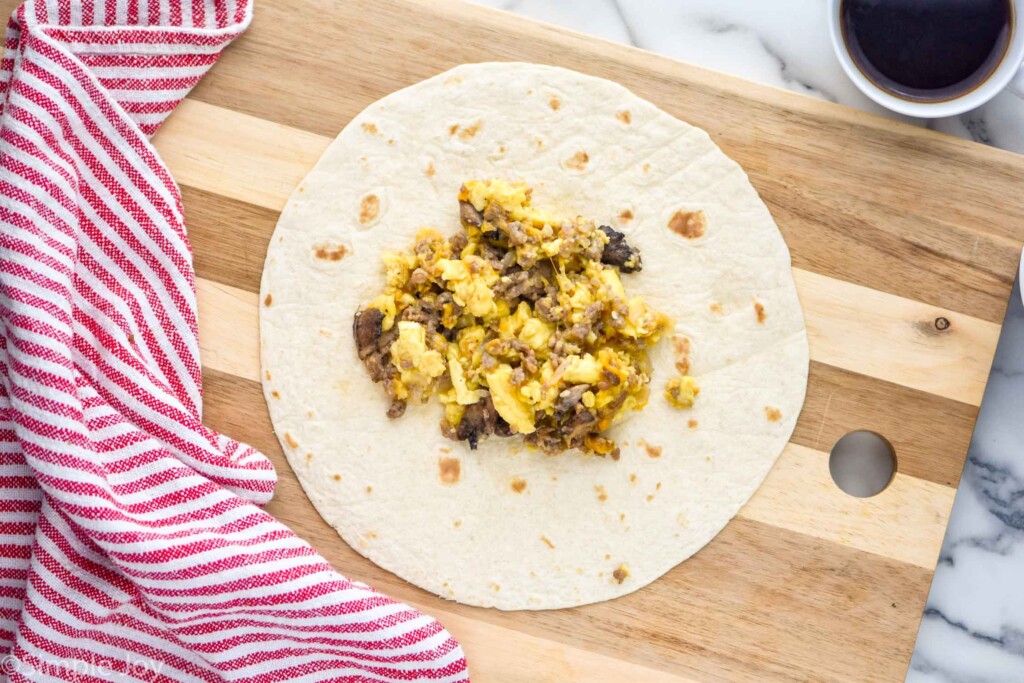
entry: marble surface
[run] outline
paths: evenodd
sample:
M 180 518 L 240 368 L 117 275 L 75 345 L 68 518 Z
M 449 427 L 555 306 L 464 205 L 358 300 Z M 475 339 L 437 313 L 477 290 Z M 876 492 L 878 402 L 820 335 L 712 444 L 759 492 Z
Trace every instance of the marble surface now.
M 827 0 L 475 0 L 481 4 L 496 7 L 609 40 L 629 44 L 690 63 L 900 119 L 1015 152 L 1024 153 L 1024 92 L 1006 89 L 983 107 L 956 117 L 933 120 L 910 119 L 887 111 L 864 96 L 845 75 L 834 55 L 827 29 Z
M 1017 285 L 997 354 L 928 602 L 907 680 L 913 683 L 1024 683 L 1024 417 L 1024 310 Z M 930 121 L 914 120 L 887 112 L 864 96 L 846 77 L 834 55 L 827 31 L 827 0 L 479 0 L 489 5 L 745 78 L 900 119 L 1015 152 L 1024 153 L 1024 93 L 1007 89 L 981 108 L 957 117 Z

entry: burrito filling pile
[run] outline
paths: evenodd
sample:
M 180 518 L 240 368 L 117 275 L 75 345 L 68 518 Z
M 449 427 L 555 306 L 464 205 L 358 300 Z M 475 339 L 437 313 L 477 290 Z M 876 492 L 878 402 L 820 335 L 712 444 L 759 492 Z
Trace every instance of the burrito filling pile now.
M 581 217 L 565 219 L 531 205 L 531 188 L 522 183 L 499 180 L 472 180 L 463 185 L 458 195 L 462 231 L 447 239 L 434 229 L 421 228 L 410 251 L 385 253 L 386 290 L 355 313 L 353 328 L 359 356 L 374 381 L 382 383 L 389 399 L 388 417 L 400 418 L 409 401 L 425 402 L 435 394 L 445 408 L 440 430 L 448 438 L 467 442 L 473 450 L 486 437 L 523 435 L 527 443 L 553 455 L 569 449 L 619 459 L 617 444 L 601 434 L 628 411 L 641 409 L 648 401 L 651 366 L 646 352 L 672 325 L 670 319 L 635 296 L 628 297 L 621 276 L 642 270 L 641 254 L 619 232 Z M 699 390 L 690 377 L 674 377 L 667 384 L 666 396 L 676 407 L 689 407 Z

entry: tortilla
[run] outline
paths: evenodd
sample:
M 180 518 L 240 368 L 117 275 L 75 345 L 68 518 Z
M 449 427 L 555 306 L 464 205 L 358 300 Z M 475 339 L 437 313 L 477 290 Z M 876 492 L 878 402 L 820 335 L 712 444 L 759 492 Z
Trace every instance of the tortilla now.
M 351 546 L 377 564 L 424 589 L 459 602 L 505 609 L 561 608 L 609 599 L 638 590 L 699 550 L 717 534 L 759 487 L 791 435 L 806 392 L 808 343 L 786 245 L 769 212 L 739 166 L 724 155 L 705 132 L 675 119 L 617 84 L 555 67 L 512 63 L 465 64 L 372 104 L 348 124 L 289 200 L 269 246 L 260 295 L 263 384 L 270 414 L 288 460 L 316 509 Z M 520 437 L 488 439 L 476 450 L 444 438 L 438 428 L 442 410 L 437 401 L 411 406 L 397 421 L 386 418 L 387 399 L 358 360 L 351 329 L 354 312 L 383 288 L 382 251 L 407 249 L 419 227 L 435 227 L 448 236 L 459 229 L 458 189 L 466 179 L 497 177 L 524 181 L 534 188 L 534 205 L 612 225 L 642 251 L 644 269 L 622 278 L 627 290 L 676 320 L 675 334 L 654 348 L 651 402 L 608 432 L 623 446 L 619 461 L 571 452 L 553 457 L 525 448 Z M 696 378 L 701 392 L 692 409 L 672 408 L 660 393 L 681 367 Z

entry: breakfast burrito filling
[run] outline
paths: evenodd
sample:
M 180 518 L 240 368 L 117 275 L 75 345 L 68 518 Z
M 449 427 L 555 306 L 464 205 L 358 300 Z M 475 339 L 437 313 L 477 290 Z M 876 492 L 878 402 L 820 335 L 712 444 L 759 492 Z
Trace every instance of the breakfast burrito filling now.
M 651 366 L 646 352 L 672 326 L 669 318 L 637 297 L 628 296 L 620 275 L 642 270 L 641 254 L 619 232 L 581 217 L 566 219 L 531 205 L 531 188 L 522 183 L 499 180 L 474 180 L 464 183 L 458 195 L 462 231 L 447 239 L 430 227 L 420 230 L 410 251 L 385 253 L 385 291 L 355 313 L 353 328 L 358 354 L 374 382 L 382 383 L 389 399 L 388 417 L 401 417 L 409 401 L 425 402 L 435 394 L 445 408 L 440 430 L 447 438 L 468 442 L 471 449 L 488 436 L 523 435 L 528 443 L 552 455 L 571 448 L 618 459 L 619 447 L 602 433 L 628 411 L 641 409 L 648 401 Z M 691 378 L 673 378 L 671 402 L 676 405 L 690 404 L 697 390 Z

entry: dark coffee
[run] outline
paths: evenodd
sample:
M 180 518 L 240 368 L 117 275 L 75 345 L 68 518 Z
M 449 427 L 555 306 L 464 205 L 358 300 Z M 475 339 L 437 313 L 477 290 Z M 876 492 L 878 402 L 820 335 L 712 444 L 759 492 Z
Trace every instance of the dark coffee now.
M 1014 20 L 1012 0 L 842 0 L 840 10 L 842 33 L 849 54 L 864 76 L 880 88 L 900 98 L 920 102 L 936 102 L 956 98 L 983 84 L 996 69 L 1004 57 L 1012 36 Z

